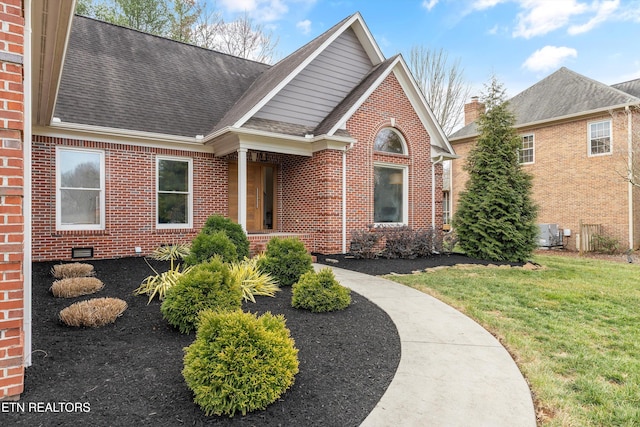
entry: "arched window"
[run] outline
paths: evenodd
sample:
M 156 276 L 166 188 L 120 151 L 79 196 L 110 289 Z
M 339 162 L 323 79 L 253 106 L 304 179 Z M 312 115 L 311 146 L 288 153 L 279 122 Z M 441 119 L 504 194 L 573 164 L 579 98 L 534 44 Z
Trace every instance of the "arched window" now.
M 374 142 L 374 150 L 384 152 L 398 154 L 406 154 L 404 141 L 401 135 L 395 130 L 391 128 L 383 128 L 377 135 Z

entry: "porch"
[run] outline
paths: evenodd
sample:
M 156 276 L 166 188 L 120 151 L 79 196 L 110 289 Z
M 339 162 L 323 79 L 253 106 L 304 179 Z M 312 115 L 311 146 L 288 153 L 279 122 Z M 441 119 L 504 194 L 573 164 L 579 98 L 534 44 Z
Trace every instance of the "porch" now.
M 247 234 L 250 245 L 249 251 L 251 257 L 264 251 L 268 242 L 274 237 L 283 238 L 297 238 L 304 243 L 306 248 L 309 253 L 316 251 L 315 236 L 310 233 L 298 233 L 276 232 L 271 232 L 251 233 L 251 232 Z

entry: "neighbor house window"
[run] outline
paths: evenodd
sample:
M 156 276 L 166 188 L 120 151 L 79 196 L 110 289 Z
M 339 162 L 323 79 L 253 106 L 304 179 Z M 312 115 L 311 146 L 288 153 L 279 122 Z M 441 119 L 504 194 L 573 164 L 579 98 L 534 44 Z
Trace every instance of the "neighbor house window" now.
M 405 146 L 404 141 L 401 135 L 395 130 L 391 128 L 383 128 L 377 135 L 374 142 L 374 150 L 382 152 L 392 153 L 397 154 L 406 154 Z
M 407 168 L 394 165 L 384 165 L 380 164 L 374 166 L 374 223 L 394 223 L 401 224 L 407 222 Z
M 191 159 L 157 157 L 157 228 L 178 228 L 191 227 L 192 223 L 192 206 L 193 202 L 192 195 L 192 163 Z
M 590 155 L 598 155 L 611 153 L 611 120 L 606 120 L 589 124 L 589 151 Z
M 518 159 L 520 164 L 529 164 L 534 163 L 534 136 L 535 135 L 531 134 L 522 136 L 522 141 L 521 146 L 518 151 Z
M 444 191 L 443 194 L 442 206 L 443 214 L 443 224 L 447 230 L 448 228 L 449 230 L 451 221 L 450 212 L 450 192 L 448 191 Z
M 58 230 L 99 230 L 104 229 L 105 219 L 104 205 L 105 195 L 104 151 L 88 150 L 77 148 L 67 148 L 57 147 L 56 152 L 56 224 Z

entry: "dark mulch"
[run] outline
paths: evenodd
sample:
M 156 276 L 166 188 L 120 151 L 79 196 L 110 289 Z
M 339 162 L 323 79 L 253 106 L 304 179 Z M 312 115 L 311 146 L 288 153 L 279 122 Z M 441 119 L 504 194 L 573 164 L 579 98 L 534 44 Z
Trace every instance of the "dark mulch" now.
M 182 335 L 162 320 L 157 299 L 147 306 L 147 297 L 131 295 L 133 290 L 152 272 L 141 257 L 93 262 L 97 275 L 105 284 L 105 288 L 95 295 L 71 299 L 55 299 L 48 290 L 53 280 L 49 272 L 53 263 L 35 263 L 33 267 L 33 365 L 26 370 L 25 390 L 20 401 L 26 411 L 19 408 L 0 414 L 1 425 L 56 426 L 86 425 L 97 426 L 124 426 L 147 425 L 159 426 L 202 425 L 267 426 L 357 426 L 375 406 L 393 377 L 400 358 L 400 342 L 394 324 L 384 312 L 360 295 L 352 293 L 352 304 L 347 310 L 326 314 L 315 314 L 290 307 L 291 288 L 286 288 L 274 298 L 261 297 L 256 304 L 244 303 L 245 311 L 283 313 L 299 350 L 300 370 L 291 389 L 267 409 L 233 417 L 206 417 L 192 401 L 192 395 L 181 376 L 183 349 L 191 343 L 194 336 Z M 65 327 L 56 319 L 60 310 L 78 300 L 104 296 L 120 297 L 130 306 L 114 324 L 97 329 Z M 80 411 L 68 411 L 78 404 Z
M 413 259 L 389 259 L 385 258 L 369 259 L 356 259 L 352 256 L 339 254 L 335 255 L 326 255 L 316 254 L 318 263 L 330 265 L 338 268 L 342 268 L 372 275 L 382 275 L 394 273 L 401 274 L 409 274 L 429 268 L 440 266 L 452 266 L 458 264 L 477 264 L 486 265 L 490 263 L 497 264 L 522 265 L 522 263 L 495 262 L 470 258 L 464 255 L 458 254 L 440 254 L 429 257 L 425 257 Z

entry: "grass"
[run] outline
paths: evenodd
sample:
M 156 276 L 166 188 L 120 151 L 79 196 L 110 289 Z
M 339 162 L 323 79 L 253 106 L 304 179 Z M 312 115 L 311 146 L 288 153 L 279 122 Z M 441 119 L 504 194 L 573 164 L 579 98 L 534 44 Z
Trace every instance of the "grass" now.
M 443 269 L 432 273 L 388 277 L 432 295 L 470 316 L 499 338 L 513 356 L 530 385 L 536 404 L 540 426 L 640 426 L 640 269 L 638 265 L 607 261 L 546 255 L 535 257 L 544 269 L 534 271 L 480 267 Z

